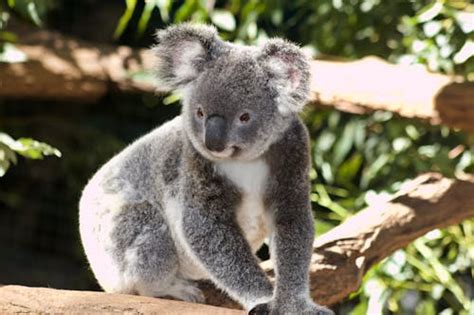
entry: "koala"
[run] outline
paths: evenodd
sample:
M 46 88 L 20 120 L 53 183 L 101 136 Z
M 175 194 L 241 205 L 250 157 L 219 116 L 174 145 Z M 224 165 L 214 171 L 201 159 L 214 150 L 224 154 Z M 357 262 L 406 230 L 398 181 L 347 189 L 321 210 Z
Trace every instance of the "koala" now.
M 310 163 L 308 132 L 298 115 L 305 103 L 309 90 L 309 64 L 297 46 L 281 39 L 271 39 L 261 47 L 240 46 L 221 40 L 214 27 L 203 25 L 179 24 L 157 32 L 158 43 L 154 48 L 157 60 L 156 74 L 161 83 L 182 93 L 182 114 L 138 139 L 100 168 L 84 188 L 80 203 L 80 232 L 83 246 L 92 270 L 100 286 L 107 292 L 134 294 L 156 297 L 168 296 L 190 302 L 204 302 L 203 294 L 196 284 L 196 280 L 209 279 L 252 314 L 334 314 L 329 310 L 316 304 L 310 298 L 308 273 L 314 235 L 312 212 L 309 197 L 310 188 L 308 174 Z M 254 254 L 268 238 L 276 272 L 276 283 L 272 286 Z

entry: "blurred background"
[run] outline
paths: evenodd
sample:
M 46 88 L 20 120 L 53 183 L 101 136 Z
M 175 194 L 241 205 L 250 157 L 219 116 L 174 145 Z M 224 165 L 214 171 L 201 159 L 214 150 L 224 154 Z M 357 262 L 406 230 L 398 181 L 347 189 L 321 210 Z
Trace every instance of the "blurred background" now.
M 417 64 L 432 71 L 458 76 L 464 80 L 474 81 L 474 3 L 468 0 L 410 1 L 352 0 L 273 0 L 267 1 L 245 0 L 125 0 L 0 0 L 0 63 L 20 63 L 24 57 L 16 45 L 22 38 L 12 25 L 20 21 L 33 27 L 52 30 L 94 43 L 147 47 L 152 46 L 155 29 L 188 20 L 215 24 L 224 39 L 247 44 L 258 44 L 270 37 L 281 36 L 298 43 L 315 58 L 334 60 L 355 60 L 372 54 L 397 64 Z M 179 99 L 176 95 L 112 91 L 94 102 L 77 102 L 0 99 L 0 246 L 0 283 L 75 289 L 99 290 L 85 260 L 79 240 L 77 206 L 81 191 L 88 179 L 101 165 L 133 140 L 178 114 L 180 110 Z M 457 130 L 399 117 L 389 112 L 376 111 L 371 114 L 355 115 L 334 110 L 311 107 L 302 115 L 311 133 L 313 166 L 310 176 L 313 181 L 312 199 L 318 234 L 326 232 L 371 202 L 385 198 L 407 180 L 427 171 L 437 171 L 451 178 L 474 172 L 474 136 Z M 474 314 L 474 219 L 442 230 L 434 230 L 376 265 L 365 277 L 361 289 L 335 308 L 339 314 Z M 0 85 L 10 78 L 0 72 Z

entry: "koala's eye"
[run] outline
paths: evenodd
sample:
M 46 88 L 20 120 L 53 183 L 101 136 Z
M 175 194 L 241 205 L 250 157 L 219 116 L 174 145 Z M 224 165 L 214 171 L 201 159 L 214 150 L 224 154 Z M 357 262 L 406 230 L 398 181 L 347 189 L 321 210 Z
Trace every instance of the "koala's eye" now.
M 239 120 L 244 123 L 248 122 L 250 119 L 250 115 L 249 113 L 245 113 L 243 114 L 239 117 Z
M 197 110 L 196 114 L 198 118 L 203 118 L 204 116 L 204 114 L 201 108 L 199 107 Z

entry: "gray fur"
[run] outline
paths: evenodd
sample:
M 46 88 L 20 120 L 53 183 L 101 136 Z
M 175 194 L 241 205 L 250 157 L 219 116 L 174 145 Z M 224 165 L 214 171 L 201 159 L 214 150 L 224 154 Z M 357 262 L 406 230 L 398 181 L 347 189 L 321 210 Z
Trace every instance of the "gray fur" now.
M 204 302 L 202 294 L 192 281 L 199 279 L 210 279 L 253 314 L 331 314 L 328 310 L 312 302 L 309 296 L 308 271 L 314 234 L 309 195 L 308 171 L 310 164 L 308 134 L 297 114 L 302 108 L 308 93 L 309 78 L 308 63 L 297 46 L 279 39 L 270 40 L 262 47 L 240 46 L 221 41 L 212 27 L 187 24 L 181 24 L 158 32 L 158 44 L 154 49 L 158 57 L 157 76 L 169 86 L 184 91 L 182 114 L 136 141 L 103 166 L 85 187 L 80 204 L 80 227 L 84 248 L 98 282 L 108 292 L 132 293 L 154 296 L 169 296 L 190 301 Z M 275 261 L 277 281 L 274 289 L 253 254 L 266 236 L 270 238 L 271 256 Z M 209 129 L 208 118 L 218 116 L 222 125 L 216 135 L 224 146 L 220 153 L 209 150 L 204 140 Z M 249 119 L 240 119 L 245 112 Z

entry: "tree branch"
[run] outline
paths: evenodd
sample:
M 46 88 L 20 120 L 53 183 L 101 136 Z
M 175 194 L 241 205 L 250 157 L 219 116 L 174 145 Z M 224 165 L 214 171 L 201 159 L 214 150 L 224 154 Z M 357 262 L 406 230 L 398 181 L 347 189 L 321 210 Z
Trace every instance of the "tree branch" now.
M 93 102 L 111 91 L 154 92 L 155 88 L 150 80 L 140 79 L 140 74 L 153 68 L 154 58 L 150 50 L 102 44 L 94 44 L 50 31 L 34 29 L 14 22 L 14 31 L 19 34 L 21 42 L 16 46 L 28 55 L 28 62 L 13 64 L 0 64 L 0 98 L 26 98 L 70 101 Z M 474 82 L 457 83 L 454 78 L 439 74 L 430 73 L 420 68 L 390 64 L 375 57 L 369 57 L 355 62 L 341 62 L 316 60 L 311 62 L 312 81 L 310 103 L 319 106 L 334 107 L 339 110 L 354 113 L 366 113 L 376 110 L 388 110 L 404 117 L 422 119 L 434 124 L 442 123 L 448 126 L 474 132 Z
M 456 82 L 460 79 L 440 74 L 431 73 L 420 67 L 412 66 L 394 65 L 375 57 L 367 57 L 360 60 L 351 62 L 332 62 L 315 60 L 311 64 L 312 81 L 311 86 L 311 102 L 315 105 L 333 107 L 342 111 L 359 114 L 369 113 L 376 110 L 383 110 L 395 113 L 403 117 L 414 118 L 427 121 L 433 124 L 443 124 L 448 126 L 462 129 L 474 133 L 474 82 Z
M 32 288 L 21 286 L 8 285 L 0 288 L 0 314 L 26 313 L 43 314 L 136 314 L 200 315 L 204 314 L 215 315 L 244 315 L 245 313 L 241 311 L 228 309 L 205 305 L 139 296 L 116 294 L 111 294 L 100 292 L 61 290 L 46 288 Z

